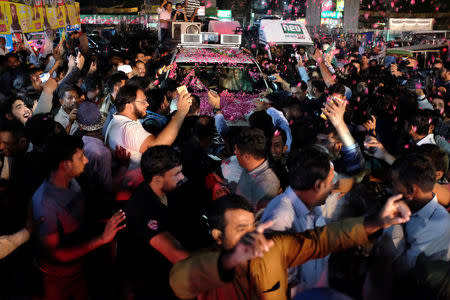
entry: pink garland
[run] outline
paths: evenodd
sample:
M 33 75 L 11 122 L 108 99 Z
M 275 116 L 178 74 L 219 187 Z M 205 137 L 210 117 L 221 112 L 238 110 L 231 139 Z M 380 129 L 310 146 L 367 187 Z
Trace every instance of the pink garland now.
M 220 93 L 221 103 L 221 110 L 226 120 L 230 121 L 234 121 L 245 120 L 245 116 L 249 114 L 253 111 L 255 107 L 253 103 L 253 100 L 258 97 L 258 94 L 247 93 L 243 92 L 231 93 L 227 91 L 229 90 L 225 90 Z M 203 92 L 195 93 L 194 94 L 199 96 L 201 101 L 200 104 L 200 114 L 214 116 L 212 108 L 208 101 L 207 91 Z

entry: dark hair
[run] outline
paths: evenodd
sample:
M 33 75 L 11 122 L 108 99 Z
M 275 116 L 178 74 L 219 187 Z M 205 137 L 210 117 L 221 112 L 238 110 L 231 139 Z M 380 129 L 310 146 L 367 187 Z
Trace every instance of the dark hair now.
M 200 99 L 198 95 L 191 95 L 192 101 L 190 108 L 188 112 L 188 114 L 192 114 L 196 112 L 200 109 Z
M 307 91 L 308 87 L 307 83 L 304 81 L 302 80 L 298 82 L 292 82 L 290 85 L 291 88 L 295 87 L 300 88 L 301 88 L 302 91 L 305 92 Z
M 318 91 L 322 93 L 326 91 L 325 90 L 326 86 L 324 81 L 322 80 L 312 80 L 311 83 L 312 87 L 317 89 Z
M 446 60 L 443 62 L 443 66 L 449 73 L 450 71 L 450 61 Z
M 164 102 L 165 92 L 161 89 L 151 89 L 153 90 L 148 90 L 145 92 L 147 99 L 149 105 L 147 109 L 153 112 L 157 112 L 161 107 L 161 106 Z
M 215 122 L 214 118 L 210 116 L 199 116 L 196 120 L 193 129 L 193 135 L 200 138 L 203 137 L 212 137 L 216 134 Z
M 9 53 L 5 55 L 6 59 L 7 60 L 12 57 L 17 59 L 18 60 L 19 60 L 19 56 L 14 52 L 9 52 Z
M 145 181 L 149 183 L 152 181 L 153 177 L 158 175 L 162 175 L 166 172 L 182 164 L 180 153 L 170 146 L 161 145 L 152 147 L 145 151 L 142 155 L 140 166 Z
M 312 188 L 317 180 L 323 180 L 328 176 L 330 169 L 330 159 L 327 153 L 316 146 L 311 146 L 300 150 L 295 150 L 291 152 L 288 158 L 288 164 L 287 162 L 290 185 L 294 190 L 307 190 Z
M 79 97 L 80 95 L 80 89 L 76 86 L 72 84 L 64 84 L 60 87 L 58 87 L 58 95 L 59 99 L 63 99 L 65 95 L 65 92 L 70 91 L 76 91 Z
M 107 93 L 112 93 L 114 90 L 114 86 L 119 83 L 123 80 L 128 80 L 128 77 L 122 72 L 117 72 L 110 76 L 110 77 L 106 83 L 106 89 Z
M 48 157 L 49 167 L 50 171 L 58 170 L 59 164 L 63 161 L 71 161 L 74 154 L 76 153 L 77 149 L 83 149 L 84 144 L 81 137 L 74 136 L 70 135 L 56 135 L 48 139 L 45 151 Z
M 91 75 L 87 75 L 85 79 L 81 86 L 82 91 L 85 93 L 89 91 L 94 91 L 101 86 L 99 79 L 95 76 Z
M 262 130 L 266 139 L 271 141 L 272 138 L 275 130 L 274 129 L 272 118 L 265 110 L 260 110 L 262 111 L 257 111 L 251 114 L 249 118 L 249 125 L 253 127 Z
M 280 134 L 281 135 L 283 144 L 286 145 L 287 139 L 287 135 L 285 130 L 279 127 L 275 127 L 274 130 L 274 134 L 275 134 L 277 130 Z
M 409 189 L 414 183 L 421 188 L 425 192 L 430 192 L 432 191 L 436 181 L 436 172 L 432 162 L 429 158 L 424 156 L 421 154 L 414 153 L 412 154 L 404 155 L 397 159 L 392 166 L 392 171 L 397 172 L 399 180 Z
M 317 141 L 317 136 L 319 134 L 329 135 L 332 134 L 335 136 L 338 136 L 336 128 L 330 123 L 331 122 L 321 120 L 321 122 L 318 122 L 316 129 L 317 131 L 316 130 L 317 135 L 316 135 L 316 139 Z
M 300 149 L 312 144 L 316 136 L 316 124 L 313 119 L 305 119 L 300 122 L 295 122 L 290 126 L 291 130 L 292 138 L 292 142 L 291 149 Z
M 144 91 L 145 91 L 150 83 L 150 80 L 145 77 L 135 76 L 133 76 L 128 82 L 128 84 L 132 85 L 136 85 L 137 86 Z
M 172 92 L 176 91 L 176 90 L 179 85 L 175 80 L 168 78 L 170 79 L 166 79 L 162 84 L 161 82 L 161 87 L 164 91 L 165 92 Z
M 51 113 L 43 113 L 37 114 L 32 116 L 25 124 L 25 128 L 27 136 L 31 143 L 33 144 L 33 148 L 40 147 L 44 146 L 49 138 L 53 136 L 58 134 L 57 128 L 58 128 L 53 116 Z
M 238 195 L 233 194 L 229 194 L 219 198 L 215 200 L 208 210 L 207 216 L 208 222 L 210 229 L 218 229 L 223 232 L 226 226 L 225 217 L 225 213 L 229 210 L 234 210 L 241 209 L 249 212 L 254 214 L 254 209 L 252 204 L 247 200 L 243 197 Z
M 34 102 L 39 100 L 41 93 L 41 92 L 34 90 L 30 90 L 32 91 L 28 91 L 25 95 L 22 96 L 24 102 L 27 107 L 32 108 L 34 104 Z M 20 97 L 19 99 L 21 99 Z
M 411 127 L 415 127 L 416 129 L 416 133 L 420 135 L 428 135 L 429 129 L 432 122 L 432 111 L 430 110 L 416 110 L 416 112 L 411 115 L 408 119 L 408 126 Z
M 2 112 L 6 114 L 7 113 L 12 113 L 13 104 L 18 100 L 22 100 L 24 103 L 26 102 L 17 95 L 13 93 L 13 94 L 6 98 L 6 99 L 3 105 L 2 106 Z
M 265 158 L 266 150 L 266 139 L 262 130 L 252 127 L 245 127 L 240 133 L 236 145 L 240 152 L 252 155 L 253 156 L 258 159 L 262 159 Z
M 433 144 L 425 144 L 417 147 L 417 153 L 418 153 L 430 159 L 434 166 L 437 172 L 438 171 L 443 171 L 444 175 L 444 177 L 447 172 L 449 167 L 449 159 L 447 154 L 444 149 L 437 145 Z
M 330 90 L 330 94 L 329 92 L 330 96 L 332 94 L 339 94 L 343 96 L 345 96 L 345 91 L 346 93 L 345 86 L 340 84 L 335 84 L 335 86 L 334 84 Z
M 24 125 L 19 121 L 17 120 L 6 120 L 8 121 L 4 122 L 0 128 L 0 132 L 10 132 L 16 141 L 17 140 L 23 137 L 26 137 Z
M 120 88 L 120 89 L 118 94 L 115 100 L 116 108 L 119 113 L 124 111 L 126 104 L 131 103 L 136 100 L 137 95 L 137 91 L 141 89 L 138 86 L 134 85 L 128 85 L 128 84 Z

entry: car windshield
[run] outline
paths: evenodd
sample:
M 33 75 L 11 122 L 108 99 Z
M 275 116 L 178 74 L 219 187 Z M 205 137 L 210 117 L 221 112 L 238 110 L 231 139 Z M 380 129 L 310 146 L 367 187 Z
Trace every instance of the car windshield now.
M 177 75 L 177 80 L 182 83 L 187 85 L 192 89 L 196 91 L 201 91 L 210 89 L 222 91 L 222 90 L 252 92 L 258 92 L 265 88 L 264 83 L 260 75 L 258 67 L 254 64 L 231 65 L 221 64 L 195 65 L 189 64 L 178 64 L 176 71 Z

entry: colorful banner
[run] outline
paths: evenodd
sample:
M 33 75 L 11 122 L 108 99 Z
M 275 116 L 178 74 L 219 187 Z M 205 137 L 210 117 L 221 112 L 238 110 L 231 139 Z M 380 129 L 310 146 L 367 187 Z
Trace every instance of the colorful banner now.
M 68 21 L 66 18 L 66 26 L 78 24 L 80 24 L 80 23 L 77 19 L 76 9 L 75 5 L 67 4 L 65 5 L 66 9 L 66 15 L 68 15 Z M 67 25 L 67 21 L 69 22 Z
M 57 19 L 57 26 L 58 28 L 65 27 L 65 16 L 63 12 L 64 10 L 64 0 L 58 0 L 58 3 L 56 7 Z
M 80 6 L 79 2 L 75 2 L 76 15 L 77 19 L 77 24 L 81 24 L 80 13 Z
M 72 0 L 16 0 L 10 1 L 0 0 L 0 34 L 23 33 L 41 32 L 47 29 L 55 29 L 69 27 L 73 30 L 79 27 L 80 22 L 79 11 L 79 3 Z
M 131 24 L 140 24 L 144 26 L 154 23 L 158 23 L 158 18 L 153 18 L 149 15 L 140 15 L 142 16 L 134 15 L 81 15 L 81 24 L 85 24 L 108 25 Z
M 10 32 L 9 27 L 6 21 L 6 15 L 7 17 L 6 10 L 6 4 L 8 4 L 4 2 L 0 2 L 0 34 L 9 34 Z
M 31 7 L 23 4 L 9 2 L 5 4 L 5 9 L 7 13 L 8 25 L 10 28 L 11 33 L 33 32 L 33 26 L 31 16 Z
M 56 7 L 46 6 L 45 6 L 43 10 L 43 21 L 44 29 L 53 28 L 53 29 L 57 29 L 58 28 Z
M 42 4 L 41 0 L 35 0 L 33 5 L 31 7 L 30 5 L 31 11 L 32 27 L 34 31 L 35 31 L 39 32 L 44 30 L 42 22 L 43 22 L 43 11 Z
M 14 50 L 13 41 L 12 35 L 8 34 L 0 34 L 0 38 L 1 37 L 5 38 L 6 42 L 6 46 L 5 47 L 8 53 Z M 0 1 L 0 5 L 1 7 L 1 3 Z

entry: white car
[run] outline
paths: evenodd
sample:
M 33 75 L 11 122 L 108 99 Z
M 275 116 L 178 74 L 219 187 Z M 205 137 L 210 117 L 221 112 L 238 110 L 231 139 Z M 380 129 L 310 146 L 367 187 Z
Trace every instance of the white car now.
M 254 108 L 253 100 L 257 97 L 259 93 L 267 89 L 267 83 L 261 75 L 261 70 L 252 55 L 239 47 L 235 47 L 222 45 L 191 45 L 187 46 L 179 46 L 176 53 L 172 59 L 173 69 L 169 72 L 168 77 L 174 79 L 181 85 L 186 85 L 189 92 L 199 96 L 201 100 L 200 114 L 212 115 L 212 109 L 207 100 L 207 93 L 210 89 L 216 91 L 221 97 L 221 109 L 224 116 L 227 121 L 235 121 L 244 120 L 245 116 L 251 112 Z

